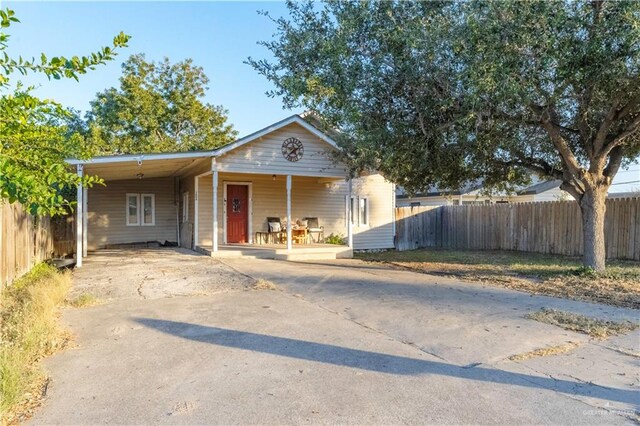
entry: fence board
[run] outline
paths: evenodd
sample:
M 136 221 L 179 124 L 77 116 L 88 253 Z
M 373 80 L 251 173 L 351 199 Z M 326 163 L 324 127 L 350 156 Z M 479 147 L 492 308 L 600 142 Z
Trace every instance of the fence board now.
M 47 216 L 39 217 L 30 215 L 20 204 L 0 201 L 0 287 L 11 283 L 32 268 L 35 264 L 51 258 L 55 255 L 61 256 L 72 254 L 74 250 L 66 249 L 62 250 L 59 244 L 54 243 L 54 239 L 59 238 L 75 241 L 72 224 L 73 219 L 69 217 L 51 218 Z
M 456 249 L 509 250 L 578 256 L 583 253 L 583 239 L 580 208 L 575 201 L 555 201 L 549 202 L 481 205 L 400 207 L 396 209 L 397 250 L 404 250 L 429 247 Z M 611 259 L 623 259 L 640 260 L 640 198 L 608 199 L 605 220 L 605 236 L 607 257 Z

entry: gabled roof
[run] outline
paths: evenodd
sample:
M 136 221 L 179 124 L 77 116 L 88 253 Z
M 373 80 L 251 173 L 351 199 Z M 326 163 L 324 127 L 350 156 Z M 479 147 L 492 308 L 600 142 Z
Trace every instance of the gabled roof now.
M 334 148 L 339 149 L 337 144 L 334 140 L 298 115 L 294 113 L 294 115 L 255 132 L 232 143 L 224 146 L 213 151 L 213 155 L 217 157 L 251 142 L 267 134 L 294 123 L 298 124 Z
M 337 143 L 330 137 L 298 115 L 293 115 L 224 146 L 213 150 L 164 153 L 151 153 L 99 156 L 87 160 L 67 159 L 66 162 L 71 165 L 86 164 L 98 164 L 115 163 L 148 160 L 192 159 L 221 156 L 235 149 L 254 141 L 267 134 L 294 123 L 299 125 L 322 140 L 335 149 L 339 149 Z
M 408 196 L 404 190 L 400 186 L 397 190 L 397 198 L 409 198 L 432 197 L 458 195 L 476 195 L 476 192 L 482 189 L 482 183 L 478 181 L 469 183 L 460 190 L 454 191 L 441 191 L 435 187 L 429 188 L 428 192 L 418 193 L 412 197 Z M 558 188 L 561 184 L 561 180 L 550 180 L 536 183 L 532 185 L 515 190 L 515 195 L 531 195 L 538 194 Z M 508 194 L 493 194 L 497 196 L 503 196 Z
M 562 181 L 558 180 L 548 180 L 550 181 L 545 181 L 535 184 L 523 189 L 517 191 L 517 195 L 528 195 L 539 194 L 557 188 L 561 185 Z

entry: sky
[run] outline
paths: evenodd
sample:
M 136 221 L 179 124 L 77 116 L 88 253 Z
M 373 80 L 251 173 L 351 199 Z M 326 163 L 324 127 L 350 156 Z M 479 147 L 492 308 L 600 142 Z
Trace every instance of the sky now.
M 223 105 L 229 112 L 229 120 L 242 137 L 302 110 L 283 110 L 281 99 L 270 98 L 264 93 L 272 88 L 270 83 L 244 62 L 249 56 L 257 59 L 271 58 L 270 52 L 256 42 L 270 40 L 276 28 L 270 18 L 257 14 L 258 10 L 268 10 L 274 17 L 287 16 L 287 9 L 283 2 L 23 2 L 0 0 L 0 6 L 12 8 L 21 22 L 11 27 L 8 53 L 39 58 L 42 51 L 49 57 L 58 55 L 71 56 L 88 54 L 111 42 L 112 38 L 121 31 L 132 36 L 128 48 L 121 50 L 117 59 L 81 77 L 79 83 L 73 80 L 49 81 L 44 77 L 23 79 L 24 83 L 37 85 L 36 94 L 42 98 L 53 99 L 64 105 L 86 112 L 95 94 L 118 84 L 121 71 L 120 65 L 130 54 L 145 53 L 147 60 L 160 60 L 167 56 L 173 63 L 191 57 L 195 64 L 201 66 L 210 80 L 206 101 L 216 105 Z M 611 192 L 640 191 L 640 164 L 633 164 L 626 170 L 621 170 L 616 177 Z
M 249 56 L 256 58 L 271 58 L 270 52 L 256 42 L 269 39 L 275 31 L 275 24 L 268 18 L 258 14 L 257 10 L 267 10 L 277 17 L 287 15 L 286 5 L 281 2 L 31 2 L 1 1 L 0 6 L 12 8 L 21 22 L 11 27 L 8 53 L 39 58 L 42 51 L 49 57 L 60 55 L 68 56 L 85 55 L 111 43 L 112 38 L 121 31 L 132 36 L 128 48 L 122 49 L 115 60 L 80 77 L 80 81 L 68 80 L 57 81 L 31 77 L 22 81 L 38 85 L 36 92 L 39 97 L 53 99 L 64 105 L 83 111 L 87 110 L 96 93 L 117 85 L 121 72 L 121 64 L 130 54 L 145 53 L 147 60 L 160 60 L 167 56 L 173 63 L 189 58 L 203 68 L 210 81 L 205 101 L 217 105 L 223 105 L 229 112 L 229 120 L 242 137 L 302 110 L 283 110 L 281 99 L 268 98 L 264 93 L 272 88 L 271 84 L 251 67 L 243 63 Z

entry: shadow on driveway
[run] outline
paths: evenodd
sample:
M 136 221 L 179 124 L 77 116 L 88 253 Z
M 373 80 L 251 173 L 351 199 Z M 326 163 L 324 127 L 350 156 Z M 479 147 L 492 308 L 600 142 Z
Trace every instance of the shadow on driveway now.
M 133 318 L 136 322 L 145 326 L 180 338 L 222 346 L 341 366 L 397 375 L 439 375 L 477 381 L 553 390 L 570 395 L 584 396 L 637 405 L 640 401 L 640 395 L 634 391 L 594 385 L 578 382 L 530 375 L 471 365 L 466 367 L 440 362 L 354 349 L 333 345 L 202 325 L 148 318 Z

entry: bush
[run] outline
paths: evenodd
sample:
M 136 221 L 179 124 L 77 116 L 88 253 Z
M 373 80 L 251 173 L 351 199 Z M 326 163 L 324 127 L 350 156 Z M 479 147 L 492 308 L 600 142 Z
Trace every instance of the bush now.
M 70 273 L 59 273 L 54 267 L 44 264 L 39 264 L 23 277 L 17 280 L 13 285 L 2 290 L 0 294 L 0 423 L 10 422 L 17 407 L 24 403 L 28 395 L 37 393 L 39 385 L 43 383 L 44 375 L 39 365 L 39 360 L 64 346 L 67 340 L 66 334 L 60 328 L 58 319 L 59 307 L 64 301 L 70 286 Z
M 332 232 L 330 235 L 325 238 L 324 242 L 327 244 L 343 245 L 346 243 L 345 238 L 345 237 L 339 234 L 335 234 L 335 236 Z

